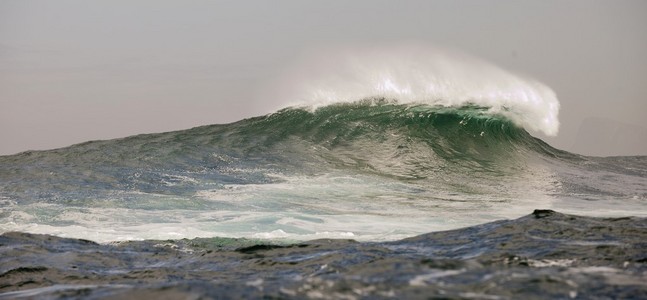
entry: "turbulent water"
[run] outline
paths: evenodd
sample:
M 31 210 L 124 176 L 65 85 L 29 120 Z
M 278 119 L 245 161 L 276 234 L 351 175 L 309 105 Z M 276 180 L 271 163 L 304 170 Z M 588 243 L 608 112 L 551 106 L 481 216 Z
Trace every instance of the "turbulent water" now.
M 545 210 L 536 210 L 530 215 L 514 220 L 498 221 L 458 230 L 432 233 L 393 242 L 365 243 L 339 239 L 323 239 L 292 244 L 284 244 L 243 239 L 212 238 L 160 241 L 134 241 L 101 245 L 90 241 L 20 233 L 8 233 L 0 236 L 0 299 L 42 298 L 48 299 L 310 299 L 642 299 L 647 293 L 647 218 L 627 218 L 601 219 L 562 214 Z
M 586 157 L 558 150 L 535 138 L 505 115 L 474 105 L 451 107 L 422 104 L 404 104 L 384 99 L 369 99 L 357 102 L 333 104 L 315 109 L 288 108 L 272 114 L 225 125 L 214 125 L 167 133 L 140 135 L 116 140 L 88 142 L 57 150 L 28 152 L 0 157 L 0 228 L 4 231 L 22 231 L 105 241 L 158 238 L 226 237 L 277 238 L 300 240 L 328 237 L 352 238 L 359 240 L 393 240 L 418 234 L 522 216 L 536 208 L 548 208 L 570 213 L 595 216 L 643 216 L 647 214 L 647 157 Z
M 352 59 L 321 60 L 333 72 L 307 79 L 314 84 L 293 105 L 267 115 L 222 125 L 209 125 L 181 131 L 133 136 L 114 140 L 88 142 L 60 149 L 0 156 L 0 299 L 29 298 L 236 298 L 395 299 L 640 298 L 646 294 L 647 156 L 589 157 L 557 150 L 526 131 L 557 134 L 559 103 L 552 90 L 540 83 L 520 78 L 491 65 L 462 58 L 455 61 L 414 48 L 387 53 L 366 51 Z M 313 72 L 297 72 L 299 78 Z
M 449 106 L 403 103 L 379 97 L 356 102 L 332 104 L 314 109 L 292 108 L 226 125 L 211 125 L 182 131 L 134 136 L 117 140 L 89 142 L 57 150 L 30 152 L 0 157 L 0 299 L 33 298 L 134 299 L 162 297 L 192 299 L 288 298 L 301 299 L 506 299 L 641 298 L 647 293 L 646 219 L 647 209 L 647 156 L 598 158 L 581 156 L 556 149 L 534 137 L 505 114 L 477 105 Z M 535 208 L 548 208 L 590 217 L 583 217 L 542 210 L 515 220 L 499 221 L 526 215 Z M 612 219 L 596 219 L 589 216 L 620 217 Z M 470 226 L 456 231 L 437 231 Z

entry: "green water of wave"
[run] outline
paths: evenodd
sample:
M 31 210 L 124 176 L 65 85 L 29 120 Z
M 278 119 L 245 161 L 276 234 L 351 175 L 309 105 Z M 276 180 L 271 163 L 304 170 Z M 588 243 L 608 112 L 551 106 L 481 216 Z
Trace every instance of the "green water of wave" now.
M 352 103 L 332 105 L 313 110 L 291 107 L 266 116 L 247 119 L 230 124 L 204 126 L 182 131 L 134 136 L 117 140 L 89 142 L 55 150 L 23 153 L 11 156 L 0 157 L 3 168 L 0 179 L 7 184 L 3 191 L 27 191 L 36 186 L 44 187 L 45 199 L 48 191 L 76 192 L 80 187 L 90 190 L 128 190 L 180 195 L 193 192 L 196 186 L 207 184 L 250 183 L 265 183 L 274 181 L 267 172 L 313 174 L 338 170 L 349 170 L 395 178 L 414 179 L 479 172 L 501 174 L 523 168 L 528 157 L 567 155 L 549 146 L 503 116 L 489 113 L 486 108 L 471 106 L 455 108 L 395 104 L 384 100 L 368 100 Z M 186 182 L 181 179 L 187 175 L 195 180 Z

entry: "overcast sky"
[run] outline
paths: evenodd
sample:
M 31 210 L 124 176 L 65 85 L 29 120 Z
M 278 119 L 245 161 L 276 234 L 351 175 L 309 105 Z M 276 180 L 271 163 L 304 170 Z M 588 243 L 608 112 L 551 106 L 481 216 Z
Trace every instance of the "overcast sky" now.
M 261 91 L 299 58 L 314 50 L 339 45 L 386 45 L 414 41 L 462 51 L 491 62 L 504 68 L 539 80 L 555 90 L 561 104 L 559 136 L 552 138 L 541 137 L 555 147 L 584 154 L 603 155 L 647 154 L 647 1 L 255 1 L 19 1 L 0 1 L 0 155 L 35 149 L 50 149 L 90 140 L 115 138 L 136 134 L 184 129 L 200 125 L 225 123 L 270 112 L 276 103 L 258 96 Z

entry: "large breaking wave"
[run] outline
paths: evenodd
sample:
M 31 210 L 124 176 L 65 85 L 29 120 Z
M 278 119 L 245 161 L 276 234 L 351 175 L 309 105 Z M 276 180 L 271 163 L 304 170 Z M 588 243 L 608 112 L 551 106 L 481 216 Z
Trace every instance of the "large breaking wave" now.
M 350 103 L 339 103 L 313 109 L 289 108 L 267 115 L 224 125 L 210 125 L 182 131 L 134 136 L 117 140 L 89 142 L 55 150 L 30 152 L 0 157 L 0 200 L 4 203 L 0 213 L 2 229 L 47 233 L 104 240 L 208 236 L 261 237 L 306 239 L 331 236 L 374 240 L 399 238 L 428 231 L 452 228 L 521 215 L 538 206 L 578 212 L 590 208 L 589 202 L 594 200 L 599 211 L 614 215 L 641 207 L 647 191 L 642 181 L 647 169 L 644 157 L 599 159 L 580 156 L 555 149 L 531 135 L 504 114 L 493 114 L 488 108 L 476 106 L 450 107 L 399 103 L 394 100 L 376 98 Z M 607 199 L 624 199 L 622 208 Z
M 475 106 L 453 107 L 402 104 L 386 99 L 367 99 L 352 103 L 332 104 L 312 111 L 300 108 L 288 108 L 269 115 L 243 120 L 232 124 L 205 126 L 183 131 L 137 136 L 117 140 L 89 142 L 57 150 L 25 153 L 1 158 L 5 170 L 3 178 L 8 184 L 1 189 L 5 192 L 24 193 L 23 199 L 51 199 L 51 194 L 60 194 L 52 199 L 69 198 L 86 189 L 95 192 L 102 190 L 139 191 L 179 195 L 194 192 L 207 182 L 215 184 L 230 183 L 261 183 L 273 181 L 264 172 L 308 175 L 342 170 L 403 179 L 422 179 L 438 176 L 468 175 L 477 172 L 491 172 L 500 173 L 524 167 L 527 157 L 542 155 L 553 156 L 564 153 L 535 138 L 504 115 L 491 113 L 489 108 Z M 31 186 L 35 180 L 39 181 L 39 185 Z
M 394 51 L 365 53 L 354 59 L 334 55 L 320 61 L 322 66 L 330 66 L 339 76 L 315 68 L 309 73 L 294 73 L 310 85 L 296 84 L 273 96 L 267 93 L 268 102 L 277 97 L 293 104 L 269 114 L 222 125 L 209 125 L 181 131 L 133 136 L 109 141 L 93 141 L 49 151 L 30 151 L 0 158 L 0 224 L 2 231 L 18 230 L 108 241 L 128 239 L 211 236 L 307 239 L 325 237 L 350 237 L 367 240 L 390 240 L 430 231 L 447 229 L 520 216 L 537 207 L 590 215 L 626 215 L 644 211 L 647 188 L 643 182 L 647 174 L 647 157 L 592 158 L 557 150 L 528 132 L 557 133 L 559 104 L 550 88 L 470 58 L 450 58 L 416 48 L 405 48 Z

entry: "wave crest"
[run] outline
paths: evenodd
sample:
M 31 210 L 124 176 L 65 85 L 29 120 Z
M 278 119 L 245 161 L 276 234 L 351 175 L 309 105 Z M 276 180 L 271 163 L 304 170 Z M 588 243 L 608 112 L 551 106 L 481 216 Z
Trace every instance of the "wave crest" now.
M 357 48 L 331 52 L 326 51 L 305 59 L 288 73 L 277 85 L 280 99 L 288 99 L 290 106 L 310 107 L 314 109 L 336 103 L 352 102 L 367 98 L 387 98 L 394 99 L 403 104 L 423 104 L 435 106 L 460 107 L 471 105 L 486 107 L 491 113 L 505 115 L 518 125 L 530 130 L 539 131 L 552 136 L 558 134 L 559 124 L 558 115 L 560 104 L 553 90 L 540 82 L 513 74 L 494 65 L 466 55 L 451 54 L 419 45 L 364 49 Z

